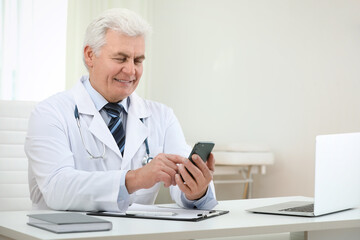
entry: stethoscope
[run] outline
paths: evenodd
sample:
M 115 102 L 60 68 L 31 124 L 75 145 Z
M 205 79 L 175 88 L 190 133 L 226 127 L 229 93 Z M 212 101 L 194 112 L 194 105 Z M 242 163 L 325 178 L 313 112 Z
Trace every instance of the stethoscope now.
M 153 158 L 154 157 L 150 157 L 150 152 L 147 137 L 144 142 L 145 144 L 146 149 L 146 153 L 142 161 L 142 166 L 144 166 L 150 162 Z M 143 118 L 141 118 L 142 123 L 143 122 Z
M 80 121 L 78 109 L 77 105 L 75 105 L 74 115 L 76 120 L 79 131 L 83 145 L 87 153 L 89 154 L 91 160 L 92 159 L 97 159 L 104 158 L 106 152 L 106 148 L 104 143 L 102 143 L 103 149 L 103 151 L 101 155 L 93 155 L 90 151 L 86 146 L 81 130 L 81 126 Z M 144 166 L 150 162 L 153 158 L 154 157 L 150 157 L 150 151 L 148 143 L 148 139 L 146 138 L 144 142 L 145 144 L 146 149 L 146 153 L 141 163 Z M 143 118 L 139 119 L 144 123 L 144 119 Z

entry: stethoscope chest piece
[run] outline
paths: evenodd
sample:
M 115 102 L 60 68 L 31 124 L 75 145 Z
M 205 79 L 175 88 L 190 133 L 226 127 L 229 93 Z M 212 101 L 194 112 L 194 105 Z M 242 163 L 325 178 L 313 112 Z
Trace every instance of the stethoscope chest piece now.
M 142 166 L 144 166 L 150 162 L 153 158 L 154 157 L 150 157 L 150 151 L 147 137 L 144 141 L 146 149 L 146 153 L 142 161 Z M 139 119 L 144 123 L 144 119 L 143 118 Z
M 142 162 L 142 166 L 144 166 L 150 162 L 153 158 L 148 155 L 149 154 L 146 154 L 143 159 Z

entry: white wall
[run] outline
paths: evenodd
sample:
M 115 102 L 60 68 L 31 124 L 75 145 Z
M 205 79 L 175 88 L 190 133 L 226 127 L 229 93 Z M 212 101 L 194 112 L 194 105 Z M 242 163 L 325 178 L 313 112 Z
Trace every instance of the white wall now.
M 313 196 L 315 135 L 319 134 L 360 131 L 360 0 L 291 0 L 258 0 L 250 1 L 228 0 L 153 0 L 149 9 L 153 31 L 151 50 L 147 58 L 148 69 L 146 73 L 148 84 L 148 98 L 165 103 L 173 108 L 181 123 L 188 141 L 205 140 L 212 140 L 217 143 L 236 142 L 266 144 L 274 151 L 276 158 L 275 166 L 269 168 L 267 175 L 256 177 L 253 197 L 293 195 Z

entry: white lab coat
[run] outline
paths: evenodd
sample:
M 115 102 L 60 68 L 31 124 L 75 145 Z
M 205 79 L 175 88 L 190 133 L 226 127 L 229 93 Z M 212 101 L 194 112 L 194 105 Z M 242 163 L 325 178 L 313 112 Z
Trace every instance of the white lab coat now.
M 142 160 L 146 152 L 144 141 L 147 137 L 151 156 L 153 157 L 162 152 L 187 156 L 190 151 L 179 123 L 171 109 L 162 104 L 142 99 L 134 92 L 130 97 L 130 105 L 128 111 L 126 130 L 126 139 L 124 157 L 121 156 L 119 149 L 105 122 L 95 107 L 91 98 L 82 83 L 83 79 L 71 90 L 57 94 L 38 104 L 32 113 L 29 122 L 28 133 L 25 144 L 25 151 L 29 160 L 29 181 L 30 193 L 34 208 L 40 209 L 49 208 L 61 210 L 106 211 L 123 211 L 133 202 L 145 204 L 153 204 L 158 193 L 160 185 L 159 183 L 149 189 L 142 189 L 133 193 L 129 199 L 117 202 L 120 188 L 120 180 L 128 170 L 140 168 Z M 171 188 L 171 197 L 181 206 L 180 190 L 177 186 Z M 78 107 L 84 144 L 81 138 L 74 114 L 75 104 Z M 104 159 L 90 159 L 84 145 L 95 156 L 102 156 L 104 143 L 106 150 Z M 213 182 L 210 187 L 215 194 Z M 139 119 L 144 117 L 144 123 Z

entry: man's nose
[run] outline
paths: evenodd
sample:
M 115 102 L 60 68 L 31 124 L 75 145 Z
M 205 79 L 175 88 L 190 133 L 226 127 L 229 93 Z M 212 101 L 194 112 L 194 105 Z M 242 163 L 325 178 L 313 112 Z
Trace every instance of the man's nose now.
M 131 75 L 135 75 L 135 65 L 133 61 L 128 61 L 125 66 L 123 70 L 126 74 Z

